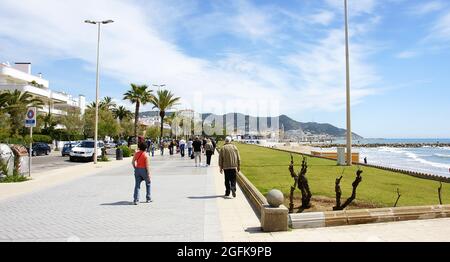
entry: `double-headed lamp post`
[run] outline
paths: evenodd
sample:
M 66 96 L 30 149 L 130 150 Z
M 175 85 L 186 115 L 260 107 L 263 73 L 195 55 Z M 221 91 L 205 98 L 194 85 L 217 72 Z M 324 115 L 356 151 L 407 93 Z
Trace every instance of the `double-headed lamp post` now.
M 112 20 L 97 21 L 85 20 L 85 23 L 91 24 L 98 25 L 98 31 L 97 52 L 97 56 L 96 77 L 96 100 L 95 117 L 95 121 L 94 148 L 94 164 L 97 164 L 97 160 L 98 154 L 97 156 L 98 146 L 98 122 L 99 100 L 99 59 L 100 39 L 100 35 L 101 25 L 103 24 L 107 24 L 115 22 Z
M 345 14 L 345 41 L 346 63 L 346 108 L 347 130 L 347 152 L 346 161 L 348 166 L 352 166 L 352 139 L 351 123 L 351 119 L 350 86 L 350 77 L 349 54 L 349 44 L 348 21 L 348 5 L 347 0 L 344 0 Z

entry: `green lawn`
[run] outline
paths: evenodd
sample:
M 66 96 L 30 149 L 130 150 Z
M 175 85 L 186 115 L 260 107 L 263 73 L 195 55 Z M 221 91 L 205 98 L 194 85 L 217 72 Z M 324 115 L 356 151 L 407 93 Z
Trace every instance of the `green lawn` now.
M 393 206 L 397 197 L 396 189 L 399 188 L 402 195 L 397 206 L 433 205 L 439 203 L 437 189 L 439 186 L 439 182 L 421 179 L 398 173 L 381 170 L 373 168 L 362 167 L 363 173 L 362 175 L 363 179 L 358 188 L 357 195 L 357 200 L 361 202 L 378 206 L 389 207 Z M 269 190 L 276 188 L 281 190 L 287 198 L 288 198 L 293 181 L 288 170 L 290 162 L 290 154 L 288 153 L 252 145 L 236 144 L 240 151 L 242 162 L 241 170 L 250 181 L 265 195 Z M 335 161 L 316 158 L 308 158 L 308 171 L 307 176 L 313 196 L 322 196 L 335 198 L 335 179 L 341 175 L 344 168 L 337 166 Z M 342 194 L 342 202 L 351 194 L 351 184 L 354 180 L 356 171 L 359 167 L 354 166 L 352 167 L 345 167 L 344 176 L 341 182 Z M 443 184 L 442 197 L 444 204 L 450 204 L 450 184 Z M 301 162 L 301 155 L 295 154 L 294 159 L 297 173 Z M 295 195 L 299 196 L 300 193 L 297 189 Z

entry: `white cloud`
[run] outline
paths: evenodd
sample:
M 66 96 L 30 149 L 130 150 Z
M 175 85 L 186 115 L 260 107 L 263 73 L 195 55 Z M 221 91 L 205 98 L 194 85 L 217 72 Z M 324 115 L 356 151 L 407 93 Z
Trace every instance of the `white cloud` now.
M 443 15 L 437 20 L 432 28 L 431 33 L 428 38 L 433 39 L 442 40 L 446 41 L 450 40 L 450 11 L 447 12 L 447 13 Z
M 413 15 L 420 15 L 420 16 L 428 14 L 434 12 L 442 10 L 445 6 L 445 5 L 446 4 L 441 1 L 427 1 L 418 5 L 417 5 L 410 8 L 409 13 Z
M 309 17 L 310 22 L 319 24 L 324 25 L 328 25 L 333 21 L 334 17 L 335 16 L 333 12 L 325 10 L 323 10 Z
M 418 54 L 416 51 L 406 50 L 408 51 L 403 51 L 395 55 L 396 58 L 402 59 L 406 59 L 413 58 L 419 55 Z
M 376 6 L 378 1 L 372 0 L 359 0 L 355 1 L 349 0 L 348 3 L 349 12 L 349 16 L 355 16 L 365 14 L 371 14 L 374 10 Z M 341 12 L 345 11 L 344 10 L 344 1 L 342 0 L 325 0 L 326 3 L 335 10 L 339 10 Z
M 203 41 L 212 36 L 229 34 L 244 39 L 249 39 L 253 41 L 258 41 L 271 42 L 278 30 L 278 25 L 272 21 L 275 15 L 272 9 L 266 10 L 262 8 L 258 8 L 246 1 L 231 1 L 226 3 L 226 6 L 219 5 L 211 11 L 194 15 L 188 19 L 184 18 L 175 22 L 184 27 L 191 37 L 199 41 Z
M 235 107 L 245 107 L 246 103 L 241 101 L 280 101 L 282 111 L 312 108 L 320 110 L 334 110 L 343 106 L 344 96 L 344 59 L 342 31 L 333 30 L 316 45 L 304 46 L 304 50 L 287 58 L 289 68 L 282 68 L 266 62 L 264 58 L 236 53 L 227 54 L 220 59 L 210 59 L 194 57 L 186 54 L 164 31 L 177 31 L 172 27 L 173 23 L 161 23 L 145 10 L 162 10 L 162 13 L 178 11 L 175 5 L 165 9 L 159 6 L 152 9 L 152 3 L 145 3 L 146 9 L 134 4 L 138 2 L 112 0 L 84 1 L 73 0 L 61 1 L 52 0 L 28 1 L 2 0 L 0 4 L 0 37 L 7 46 L 14 48 L 15 43 L 35 51 L 32 55 L 40 59 L 59 59 L 76 58 L 86 62 L 92 72 L 95 64 L 96 38 L 96 26 L 82 23 L 86 19 L 113 19 L 117 22 L 102 27 L 102 44 L 101 61 L 102 73 L 122 82 L 124 90 L 131 83 L 164 83 L 170 89 L 183 98 L 183 107 L 194 106 L 195 97 L 201 93 L 205 106 L 226 101 L 236 101 Z M 219 25 L 232 25 L 231 32 L 254 39 L 263 39 L 277 31 L 277 24 L 270 20 L 271 15 L 248 4 L 238 4 L 239 12 L 226 21 L 216 20 Z M 352 75 L 354 102 L 360 101 L 363 97 L 374 93 L 373 85 L 378 80 L 373 68 L 365 64 L 365 56 L 361 45 L 352 45 Z M 353 7 L 360 12 L 370 12 L 373 8 L 373 1 L 365 0 Z M 332 17 L 332 13 L 325 13 L 317 18 L 318 22 L 327 23 Z M 216 19 L 224 16 L 212 14 L 206 22 L 211 23 L 211 31 L 215 31 L 214 23 Z M 176 22 L 183 19 L 174 18 Z
M 345 101 L 345 53 L 344 36 L 341 30 L 331 30 L 326 38 L 322 39 L 317 43 L 308 47 L 307 50 L 291 56 L 286 57 L 285 62 L 297 68 L 303 88 L 294 95 L 297 99 L 299 108 L 320 109 L 334 111 L 343 108 Z M 354 104 L 359 103 L 363 97 L 376 93 L 375 84 L 380 80 L 373 68 L 365 63 L 365 56 L 370 51 L 358 43 L 352 43 L 351 48 L 350 66 L 351 76 L 352 98 Z

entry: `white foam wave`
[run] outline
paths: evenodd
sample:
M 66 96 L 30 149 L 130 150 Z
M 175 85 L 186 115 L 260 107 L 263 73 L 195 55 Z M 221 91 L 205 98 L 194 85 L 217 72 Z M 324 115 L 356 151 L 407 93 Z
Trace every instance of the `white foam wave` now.
M 400 154 L 405 153 L 407 152 L 398 148 L 390 147 L 380 147 L 379 151 L 384 152 L 395 153 Z
M 434 156 L 446 158 L 450 158 L 450 154 L 445 154 L 435 153 Z
M 423 164 L 431 166 L 438 168 L 442 168 L 449 169 L 450 167 L 450 165 L 448 164 L 438 163 L 426 160 L 421 158 L 417 155 L 413 153 L 409 152 L 405 154 L 412 159 Z

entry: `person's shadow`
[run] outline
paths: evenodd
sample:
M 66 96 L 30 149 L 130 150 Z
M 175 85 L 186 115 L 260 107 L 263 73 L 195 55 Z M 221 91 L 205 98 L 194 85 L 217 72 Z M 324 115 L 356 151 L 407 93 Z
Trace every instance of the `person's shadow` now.
M 213 195 L 209 196 L 192 196 L 188 197 L 189 199 L 198 200 L 204 200 L 211 199 L 224 198 L 224 196 L 222 195 Z
M 134 203 L 130 201 L 118 201 L 120 202 L 108 203 L 104 203 L 100 205 L 102 206 L 122 206 L 131 205 Z

